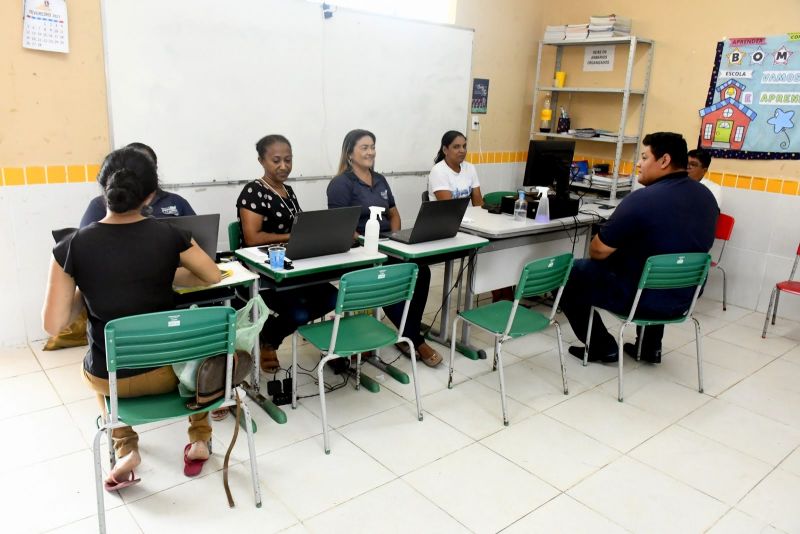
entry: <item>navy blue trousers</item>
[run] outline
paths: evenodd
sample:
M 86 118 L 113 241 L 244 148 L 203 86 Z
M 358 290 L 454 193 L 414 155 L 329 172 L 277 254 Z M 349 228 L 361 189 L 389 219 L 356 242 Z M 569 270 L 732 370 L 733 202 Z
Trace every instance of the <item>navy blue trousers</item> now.
M 575 260 L 575 262 L 561 300 L 560 305 L 578 339 L 585 344 L 590 310 L 593 306 L 624 315 L 628 315 L 637 290 L 638 278 L 632 279 L 620 276 L 609 268 L 608 262 L 588 259 Z M 677 290 L 681 292 L 680 298 L 665 298 L 664 291 L 645 291 L 637 308 L 637 317 L 645 317 L 655 319 L 677 317 L 687 310 L 691 300 L 691 294 L 686 300 L 686 290 Z M 616 335 L 611 335 L 607 330 L 599 314 L 595 311 L 591 335 L 591 350 L 606 353 L 616 348 Z M 642 346 L 643 352 L 652 352 L 660 349 L 664 329 L 662 325 L 647 326 Z M 675 297 L 674 293 L 668 297 Z M 637 334 L 641 331 L 637 327 Z

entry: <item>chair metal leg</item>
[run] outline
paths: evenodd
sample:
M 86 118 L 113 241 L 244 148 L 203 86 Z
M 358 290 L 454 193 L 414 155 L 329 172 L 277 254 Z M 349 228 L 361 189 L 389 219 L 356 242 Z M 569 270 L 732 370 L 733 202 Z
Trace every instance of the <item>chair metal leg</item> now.
M 772 312 L 772 317 L 771 324 L 774 326 L 776 322 L 777 310 L 778 309 L 781 292 L 776 287 L 776 291 L 775 300 Z
M 590 345 L 593 320 L 595 309 L 594 307 L 590 307 L 590 315 L 588 323 L 584 353 L 583 366 L 588 366 L 588 356 Z
M 726 311 L 726 295 L 727 291 L 726 274 L 724 269 L 718 265 L 717 264 L 717 268 L 722 272 L 723 278 L 723 298 L 722 302 L 723 306 L 723 311 Z
M 322 421 L 324 446 L 325 454 L 330 454 L 329 435 L 327 421 L 325 397 L 325 387 L 323 374 L 325 365 L 328 361 L 336 357 L 337 355 L 329 354 L 322 358 L 317 370 L 321 412 L 321 417 Z
M 695 325 L 696 349 L 698 372 L 698 389 L 699 393 L 704 393 L 703 379 L 702 356 L 701 333 L 701 327 L 699 321 L 695 317 L 691 317 Z
M 262 504 L 262 500 L 256 460 L 256 454 L 252 430 L 251 414 L 245 401 L 246 396 L 240 388 L 236 388 L 234 394 L 238 396 L 245 420 L 245 426 L 247 438 L 252 482 L 256 507 L 260 508 Z
M 774 303 L 777 291 L 777 287 L 774 287 L 771 293 L 770 298 L 766 312 L 765 320 L 763 329 L 762 334 L 762 339 L 765 339 L 770 319 L 771 310 L 772 310 Z
M 500 385 L 501 400 L 503 419 L 503 424 L 508 427 L 509 424 L 507 410 L 507 402 L 505 388 L 504 374 L 501 351 L 502 343 L 499 337 L 495 337 L 495 358 L 498 363 L 497 368 Z
M 99 529 L 100 534 L 105 534 L 106 530 L 106 521 L 104 503 L 104 491 L 102 477 L 101 457 L 100 452 L 100 441 L 102 436 L 105 431 L 105 427 L 103 424 L 98 430 L 95 435 L 93 443 L 94 466 L 95 478 L 96 499 L 98 519 Z
M 638 338 L 639 336 L 637 347 L 636 358 L 637 362 L 641 360 L 641 353 L 643 344 L 643 340 L 645 333 L 645 326 L 642 326 Z M 619 356 L 622 357 L 624 351 L 620 350 L 619 352 Z
M 456 332 L 457 324 L 460 318 L 457 314 L 453 321 L 452 328 L 451 344 L 450 351 L 448 384 L 447 385 L 448 389 L 453 389 L 453 383 L 454 363 L 456 348 L 456 343 L 457 337 Z
M 556 328 L 557 334 L 558 353 L 560 362 L 562 378 L 563 388 L 564 394 L 567 395 L 568 393 L 568 387 L 566 375 L 566 370 L 563 349 L 562 332 L 559 323 L 556 321 L 552 322 Z
M 292 335 L 292 340 L 291 344 L 292 350 L 292 394 L 291 403 L 292 409 L 296 409 L 297 405 L 297 376 L 297 335 L 296 330 Z
M 361 354 L 357 352 L 356 361 L 356 367 L 355 388 L 357 391 L 360 390 L 361 380 Z
M 112 430 L 107 428 L 106 432 L 107 440 L 107 444 L 109 456 L 110 468 L 113 469 L 116 463 L 116 453 L 114 447 L 113 439 L 112 434 Z
M 423 421 L 423 415 L 421 405 L 421 400 L 417 372 L 416 351 L 410 339 L 400 337 L 399 341 L 407 344 L 409 352 L 411 356 L 412 380 L 413 380 L 418 421 Z M 451 366 L 452 364 L 452 354 L 451 356 Z M 453 336 L 454 340 L 455 336 Z
M 498 350 L 497 352 L 498 340 L 500 340 L 502 336 L 503 335 L 495 335 L 495 349 L 493 357 L 492 372 L 493 372 L 497 371 L 498 363 Z
M 619 336 L 617 341 L 618 347 L 618 401 L 623 403 L 623 359 L 624 361 L 623 352 L 623 339 L 624 331 L 628 323 L 624 322 L 620 329 Z

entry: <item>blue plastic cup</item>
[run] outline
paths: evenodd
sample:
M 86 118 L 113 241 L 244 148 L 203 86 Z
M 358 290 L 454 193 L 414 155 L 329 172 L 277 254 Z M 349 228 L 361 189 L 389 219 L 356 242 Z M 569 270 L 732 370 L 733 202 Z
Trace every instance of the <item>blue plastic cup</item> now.
M 285 254 L 286 248 L 283 246 L 272 246 L 268 248 L 269 256 L 269 260 L 271 268 L 276 269 L 284 269 L 284 264 Z

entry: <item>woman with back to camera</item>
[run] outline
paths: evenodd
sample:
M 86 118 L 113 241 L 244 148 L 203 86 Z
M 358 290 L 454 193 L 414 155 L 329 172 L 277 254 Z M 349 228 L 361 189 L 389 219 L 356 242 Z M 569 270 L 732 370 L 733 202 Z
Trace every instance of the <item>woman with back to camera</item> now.
M 98 181 L 105 185 L 103 192 L 106 209 L 105 217 L 78 230 L 55 245 L 50 265 L 48 282 L 42 315 L 44 329 L 53 335 L 69 322 L 85 303 L 90 323 L 88 330 L 89 345 L 82 371 L 84 380 L 95 392 L 105 415 L 104 396 L 110 395 L 106 362 L 104 328 L 107 322 L 122 317 L 173 309 L 173 284 L 188 286 L 213 284 L 221 279 L 220 271 L 215 264 L 186 232 L 142 215 L 141 210 L 152 201 L 159 185 L 154 162 L 140 151 L 128 147 L 111 152 L 104 160 Z M 117 372 L 118 395 L 124 398 L 163 394 L 177 389 L 178 380 L 170 365 L 158 368 L 126 369 Z M 138 450 L 138 435 L 130 426 L 111 430 L 117 461 L 104 484 L 109 492 L 137 483 L 133 470 L 142 462 Z M 208 441 L 212 438 L 207 412 L 190 416 L 189 443 L 184 450 L 184 473 L 188 476 L 196 476 L 209 456 Z
M 456 198 L 470 197 L 474 206 L 483 206 L 483 201 L 480 185 L 475 167 L 470 163 L 465 161 L 467 150 L 467 139 L 461 132 L 450 130 L 443 135 L 438 152 L 428 178 L 428 194 L 430 200 L 445 200 Z
M 369 131 L 359 129 L 348 132 L 343 141 L 338 174 L 330 183 L 327 189 L 328 209 L 352 206 L 362 207 L 357 229 L 358 234 L 363 234 L 370 215 L 369 206 L 379 206 L 385 209 L 380 225 L 380 232 L 397 231 L 401 226 L 401 220 L 389 184 L 384 176 L 374 171 L 375 151 L 375 135 Z M 423 313 L 428 295 L 430 280 L 430 268 L 425 264 L 420 264 L 415 289 L 407 316 L 403 335 L 411 340 L 416 348 L 417 357 L 427 365 L 433 367 L 441 364 L 442 358 L 432 347 L 427 344 L 420 332 Z M 385 308 L 386 314 L 396 326 L 400 325 L 404 303 L 399 303 Z
M 282 135 L 267 135 L 256 143 L 258 159 L 264 171 L 263 176 L 246 184 L 237 201 L 237 213 L 241 226 L 244 245 L 248 247 L 288 242 L 295 217 L 302 211 L 293 189 L 285 183 L 292 170 L 292 149 L 288 140 Z M 322 283 L 279 292 L 270 289 L 262 292 L 265 302 L 277 315 L 271 314 L 260 333 L 262 372 L 275 373 L 281 367 L 276 352 L 285 337 L 293 333 L 297 327 L 322 316 L 335 307 L 337 291 L 331 284 Z

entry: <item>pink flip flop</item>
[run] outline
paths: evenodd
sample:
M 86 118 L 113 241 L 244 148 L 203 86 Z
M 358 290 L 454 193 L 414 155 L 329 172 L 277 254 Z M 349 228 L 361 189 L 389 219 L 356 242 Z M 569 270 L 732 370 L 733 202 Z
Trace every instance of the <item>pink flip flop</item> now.
M 197 459 L 191 459 L 187 457 L 188 452 L 191 447 L 191 444 L 186 444 L 184 451 L 184 474 L 188 477 L 193 477 L 199 475 L 202 470 L 203 466 L 207 459 L 203 460 Z
M 127 480 L 121 481 L 117 481 L 112 474 L 109 474 L 109 480 L 104 481 L 104 489 L 109 492 L 118 491 L 125 488 L 139 483 L 141 479 L 135 477 L 135 473 L 131 471 Z

